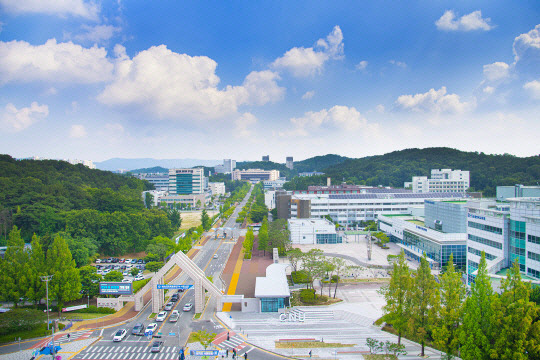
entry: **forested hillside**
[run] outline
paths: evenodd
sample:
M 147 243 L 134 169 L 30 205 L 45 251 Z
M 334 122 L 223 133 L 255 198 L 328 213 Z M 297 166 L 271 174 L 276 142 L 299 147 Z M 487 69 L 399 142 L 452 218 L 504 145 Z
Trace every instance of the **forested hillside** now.
M 60 231 L 67 239 L 73 253 L 72 244 L 78 243 L 81 248 L 92 248 L 111 255 L 143 250 L 150 239 L 160 235 L 170 237 L 174 231 L 167 212 L 160 210 L 145 210 L 141 197 L 141 191 L 150 189 L 152 185 L 147 182 L 135 178 L 87 168 L 82 165 L 72 165 L 66 162 L 53 160 L 38 161 L 30 160 L 17 161 L 7 155 L 0 155 L 0 247 L 5 245 L 7 235 L 14 224 L 18 227 L 25 241 L 29 242 L 33 234 L 40 236 L 45 248 Z
M 168 174 L 169 169 L 159 166 L 155 166 L 150 168 L 145 168 L 130 170 L 129 172 L 134 174 L 147 173 L 161 173 Z
M 444 168 L 466 170 L 470 171 L 471 191 L 483 191 L 485 196 L 494 196 L 497 185 L 512 185 L 516 184 L 533 185 L 540 181 L 540 156 L 535 156 L 522 158 L 506 154 L 502 155 L 491 155 L 475 152 L 466 152 L 448 148 L 427 148 L 425 149 L 409 149 L 392 152 L 387 154 L 356 159 L 349 159 L 342 163 L 323 169 L 326 175 L 331 177 L 334 184 L 345 180 L 349 183 L 370 185 L 375 186 L 379 185 L 399 187 L 403 187 L 403 183 L 410 180 L 414 176 L 430 176 L 431 169 L 440 169 Z
M 334 165 L 340 164 L 349 159 L 349 158 L 338 155 L 332 154 L 328 154 L 323 156 L 317 156 L 307 159 L 300 161 L 294 163 L 294 170 L 298 173 L 305 172 L 322 171 L 327 168 Z

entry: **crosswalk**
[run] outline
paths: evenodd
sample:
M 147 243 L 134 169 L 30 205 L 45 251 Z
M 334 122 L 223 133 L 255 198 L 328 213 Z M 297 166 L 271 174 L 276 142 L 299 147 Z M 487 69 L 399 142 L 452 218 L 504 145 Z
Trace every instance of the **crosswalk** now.
M 74 359 L 89 360 L 109 359 L 113 360 L 117 359 L 128 360 L 126 359 L 135 360 L 169 360 L 178 358 L 179 350 L 179 346 L 164 346 L 159 353 L 151 353 L 151 347 L 146 345 L 140 346 L 135 346 L 131 345 L 129 346 L 92 346 L 85 351 L 78 354 Z
M 216 336 L 212 344 L 224 350 L 228 350 L 231 352 L 235 349 L 238 355 L 243 355 L 241 354 L 247 353 L 253 349 L 252 345 L 247 344 L 242 337 L 233 332 L 224 331 Z M 229 338 L 227 341 L 227 336 Z
M 55 337 L 55 342 L 64 343 L 77 340 L 82 340 L 86 339 L 92 335 L 93 331 L 94 330 L 82 330 L 75 332 L 69 333 L 69 337 L 68 338 L 68 334 L 63 334 L 60 338 L 56 339 Z

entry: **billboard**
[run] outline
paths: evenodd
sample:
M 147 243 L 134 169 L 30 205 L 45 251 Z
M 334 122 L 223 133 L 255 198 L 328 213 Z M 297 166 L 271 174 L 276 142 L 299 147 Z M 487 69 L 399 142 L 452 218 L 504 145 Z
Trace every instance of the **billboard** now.
M 181 285 L 163 284 L 157 284 L 157 289 L 180 289 L 185 290 L 194 288 L 193 287 L 193 285 Z
M 132 283 L 115 282 L 99 282 L 99 291 L 100 295 L 132 295 Z

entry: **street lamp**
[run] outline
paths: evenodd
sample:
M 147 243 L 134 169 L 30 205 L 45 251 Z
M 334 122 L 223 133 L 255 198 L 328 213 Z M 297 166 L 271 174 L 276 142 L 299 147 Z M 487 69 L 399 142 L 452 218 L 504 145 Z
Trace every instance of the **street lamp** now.
M 52 279 L 53 275 L 48 275 L 44 276 L 40 276 L 41 281 L 45 281 L 46 283 L 46 293 L 47 311 L 47 328 L 49 331 L 49 314 L 48 295 L 48 282 Z

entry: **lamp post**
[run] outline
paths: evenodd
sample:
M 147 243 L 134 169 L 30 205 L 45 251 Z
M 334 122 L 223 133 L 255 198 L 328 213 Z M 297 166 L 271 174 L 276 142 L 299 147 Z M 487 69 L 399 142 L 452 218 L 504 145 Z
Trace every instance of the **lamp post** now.
M 49 331 L 49 314 L 48 295 L 48 282 L 52 279 L 53 275 L 48 275 L 44 276 L 40 276 L 41 281 L 45 281 L 46 283 L 46 294 L 47 312 L 47 328 Z

